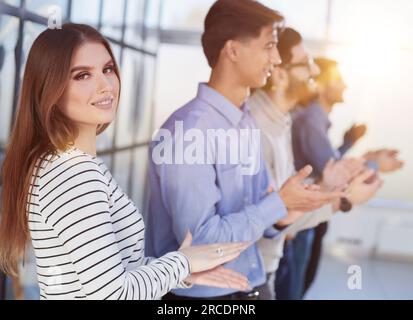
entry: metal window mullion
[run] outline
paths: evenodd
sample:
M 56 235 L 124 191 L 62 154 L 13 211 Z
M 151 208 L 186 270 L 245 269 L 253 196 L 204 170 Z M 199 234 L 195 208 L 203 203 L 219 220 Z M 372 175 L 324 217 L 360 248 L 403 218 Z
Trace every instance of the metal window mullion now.
M 67 22 L 71 21 L 72 5 L 72 0 L 68 0 L 67 6 L 66 10 L 67 10 L 65 18 L 66 23 Z
M 145 49 L 137 47 L 123 41 L 118 40 L 113 38 L 109 36 L 106 36 L 104 37 L 113 43 L 126 48 L 136 51 L 140 52 L 147 55 L 156 56 L 157 54 L 157 53 L 145 50 Z
M 154 103 L 155 99 L 156 79 L 156 75 L 158 60 L 158 53 L 161 42 L 161 26 L 162 16 L 164 12 L 164 1 L 160 0 L 158 16 L 157 23 L 157 42 L 156 53 L 154 57 L 154 66 L 151 71 L 154 73 L 152 81 L 152 87 L 151 85 L 152 92 L 150 102 L 151 113 L 150 116 L 150 126 L 149 128 L 151 135 L 154 129 L 155 109 L 155 105 Z M 148 202 L 149 198 L 148 175 L 147 171 L 149 166 L 150 158 L 146 163 L 146 167 L 145 171 L 146 173 L 144 177 L 142 177 L 143 181 L 143 200 L 142 207 L 143 213 L 147 211 Z M 146 25 L 144 22 L 143 27 L 145 31 L 145 39 L 143 39 L 143 47 L 144 45 L 144 40 L 146 40 Z M 145 0 L 145 5 L 148 6 L 148 1 L 150 0 Z M 145 7 L 145 15 L 148 13 Z M 150 157 L 149 153 L 147 157 Z
M 324 50 L 325 54 L 327 52 L 327 48 L 329 44 L 331 41 L 331 18 L 332 12 L 333 0 L 328 0 L 327 4 L 326 23 L 326 29 L 324 43 Z
M 103 12 L 104 0 L 100 0 L 99 3 L 99 7 L 98 24 L 97 28 L 100 32 L 102 27 Z
M 19 21 L 19 25 L 17 42 L 15 48 L 15 73 L 13 93 L 13 98 L 12 113 L 10 121 L 11 121 L 11 125 L 9 128 L 13 127 L 16 116 L 17 110 L 17 105 L 19 100 L 20 84 L 20 80 L 21 68 L 23 43 L 24 29 L 24 19 L 20 17 Z
M 133 110 L 133 116 L 132 133 L 133 141 L 135 142 L 136 137 L 138 130 L 138 125 L 137 116 L 138 112 L 142 106 L 143 102 L 142 101 L 142 88 L 144 84 L 145 78 L 145 68 L 144 63 L 145 59 L 145 55 L 141 55 L 139 61 L 139 70 L 137 82 L 138 87 L 136 91 L 134 100 L 136 103 Z M 136 150 L 135 149 L 132 153 L 130 160 L 130 172 L 133 173 L 135 165 L 134 164 Z M 134 191 L 133 190 L 132 183 L 133 179 L 131 173 L 128 180 L 128 187 L 130 192 Z
M 121 39 L 119 43 L 121 51 L 120 54 L 120 59 L 119 64 L 122 68 L 123 62 L 123 54 L 125 46 L 124 45 L 125 24 L 126 17 L 127 11 L 127 2 L 128 1 L 124 0 L 124 4 L 122 22 L 122 26 Z M 112 148 L 116 148 L 116 142 L 118 126 L 118 121 L 115 121 L 113 125 L 113 127 Z M 115 168 L 116 162 L 115 153 L 114 153 L 112 154 L 111 155 L 111 170 L 113 173 Z M 125 191 L 128 193 L 128 190 Z

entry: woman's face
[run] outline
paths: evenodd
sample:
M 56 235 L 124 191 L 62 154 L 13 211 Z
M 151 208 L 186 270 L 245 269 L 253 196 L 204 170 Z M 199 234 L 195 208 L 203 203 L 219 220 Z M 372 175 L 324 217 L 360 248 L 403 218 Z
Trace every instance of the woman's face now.
M 65 116 L 74 122 L 79 128 L 86 127 L 96 127 L 101 124 L 106 124 L 111 122 L 115 119 L 118 102 L 119 90 L 120 83 L 115 71 L 115 65 L 113 60 L 103 44 L 91 42 L 82 45 L 74 52 L 71 63 L 70 78 L 64 93 L 58 104 Z

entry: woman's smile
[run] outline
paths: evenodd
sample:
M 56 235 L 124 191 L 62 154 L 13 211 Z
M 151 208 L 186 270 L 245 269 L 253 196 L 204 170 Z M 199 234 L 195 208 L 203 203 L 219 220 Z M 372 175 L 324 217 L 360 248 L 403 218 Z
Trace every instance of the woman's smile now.
M 102 109 L 107 110 L 112 108 L 114 100 L 114 96 L 112 95 L 110 96 L 104 97 L 96 101 L 91 103 L 93 106 L 99 109 Z

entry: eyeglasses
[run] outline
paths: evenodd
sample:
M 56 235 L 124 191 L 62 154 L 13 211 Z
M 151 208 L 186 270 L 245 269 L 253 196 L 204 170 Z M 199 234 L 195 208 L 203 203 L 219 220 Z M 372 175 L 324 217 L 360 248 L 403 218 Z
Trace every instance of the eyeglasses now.
M 296 67 L 304 67 L 311 71 L 311 68 L 314 63 L 314 61 L 313 59 L 309 59 L 305 62 L 293 63 L 289 63 L 283 64 L 280 66 L 287 70 L 290 70 Z

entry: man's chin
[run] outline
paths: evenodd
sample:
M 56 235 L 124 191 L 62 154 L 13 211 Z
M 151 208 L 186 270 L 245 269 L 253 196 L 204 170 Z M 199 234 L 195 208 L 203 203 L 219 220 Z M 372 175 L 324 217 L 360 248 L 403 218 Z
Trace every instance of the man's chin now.
M 254 89 L 258 89 L 263 87 L 267 84 L 268 78 L 263 79 L 259 80 L 258 80 L 251 84 L 250 87 L 250 88 Z

